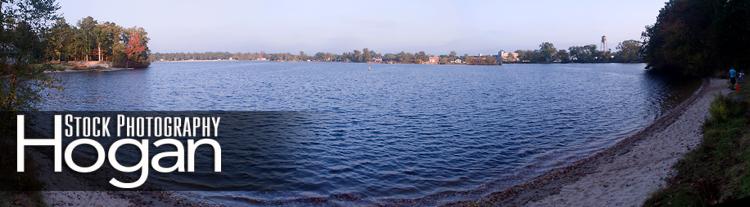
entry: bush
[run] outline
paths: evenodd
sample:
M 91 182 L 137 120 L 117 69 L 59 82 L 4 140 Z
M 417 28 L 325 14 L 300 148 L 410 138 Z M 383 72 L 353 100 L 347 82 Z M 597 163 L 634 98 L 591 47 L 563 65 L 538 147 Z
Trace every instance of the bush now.
M 745 107 L 744 106 L 744 102 L 733 99 L 730 96 L 718 95 L 712 103 L 709 110 L 711 117 L 706 124 L 719 124 L 727 122 L 734 118 L 743 116 Z
M 721 95 L 716 97 L 709 110 L 711 118 L 707 120 L 704 126 L 703 142 L 694 150 L 690 152 L 675 165 L 676 176 L 669 181 L 667 187 L 653 195 L 645 204 L 645 206 L 708 206 L 731 201 L 750 196 L 750 135 L 745 135 L 745 130 L 747 126 L 746 109 L 746 103 L 737 96 L 725 96 Z

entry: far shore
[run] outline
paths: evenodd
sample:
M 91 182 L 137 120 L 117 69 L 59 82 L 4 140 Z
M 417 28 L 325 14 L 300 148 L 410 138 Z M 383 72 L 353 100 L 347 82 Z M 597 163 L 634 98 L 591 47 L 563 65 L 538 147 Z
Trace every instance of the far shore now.
M 86 72 L 109 72 L 127 70 L 133 70 L 136 68 L 104 68 L 102 69 L 68 69 L 56 71 L 46 71 L 43 73 L 67 73 Z
M 214 60 L 155 60 L 152 62 L 229 62 L 242 61 L 261 62 L 268 62 L 266 61 L 245 60 L 239 60 L 221 59 L 218 59 Z
M 63 62 L 51 62 L 47 63 L 51 68 L 47 69 L 44 73 L 63 73 L 86 72 L 108 72 L 126 70 L 133 70 L 137 68 L 112 67 L 112 65 L 110 62 L 100 61 L 67 61 Z
M 262 60 L 219 59 L 210 59 L 206 60 L 153 60 L 152 63 L 158 62 L 165 63 L 190 63 L 213 62 L 247 62 L 270 63 L 345 63 L 360 64 L 383 65 L 449 65 L 462 66 L 460 65 L 469 66 L 489 66 L 512 65 L 522 65 L 531 64 L 552 65 L 561 64 L 565 65 L 570 64 L 645 64 L 645 62 L 627 62 L 623 63 L 615 62 L 601 62 L 579 63 L 569 63 L 557 62 L 547 63 L 525 62 L 504 62 L 501 64 L 458 64 L 454 63 L 442 64 L 414 63 L 388 62 L 354 62 L 332 61 L 319 61 L 315 60 L 307 61 L 284 61 Z

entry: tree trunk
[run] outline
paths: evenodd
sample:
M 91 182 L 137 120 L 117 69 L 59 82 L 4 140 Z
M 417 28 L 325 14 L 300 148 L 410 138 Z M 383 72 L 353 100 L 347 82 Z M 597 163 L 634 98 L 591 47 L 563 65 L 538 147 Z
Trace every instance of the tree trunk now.
M 13 110 L 14 110 L 15 106 L 13 105 L 16 103 L 17 99 L 17 87 L 17 78 L 14 70 L 13 72 L 12 70 L 11 74 L 9 88 L 8 86 L 9 92 L 8 90 L 9 94 L 7 103 L 8 105 L 8 109 Z
M 101 43 L 97 43 L 98 57 L 98 61 L 102 61 L 101 45 Z

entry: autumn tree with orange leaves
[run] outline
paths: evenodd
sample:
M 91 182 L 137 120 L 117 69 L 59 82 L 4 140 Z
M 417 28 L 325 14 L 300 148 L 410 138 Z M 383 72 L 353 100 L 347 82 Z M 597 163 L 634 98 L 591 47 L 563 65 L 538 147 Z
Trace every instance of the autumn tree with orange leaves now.
M 132 29 L 134 30 L 129 32 L 129 36 L 125 50 L 125 53 L 127 57 L 126 67 L 130 67 L 132 66 L 137 68 L 144 67 L 148 67 L 148 49 L 144 42 L 146 42 L 142 34 L 142 32 L 137 29 Z
M 147 34 L 143 28 L 135 27 L 131 28 L 122 29 L 121 40 L 116 42 L 112 45 L 112 66 L 122 68 L 147 68 L 150 64 L 149 58 L 150 52 L 148 45 L 149 38 L 148 40 Z

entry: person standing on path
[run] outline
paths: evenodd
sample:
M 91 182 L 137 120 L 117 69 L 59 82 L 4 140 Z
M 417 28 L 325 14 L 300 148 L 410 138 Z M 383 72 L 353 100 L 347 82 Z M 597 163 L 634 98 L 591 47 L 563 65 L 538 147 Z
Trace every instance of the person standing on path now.
M 730 81 L 731 85 L 730 87 L 733 91 L 734 90 L 736 82 L 737 74 L 736 69 L 735 71 L 734 67 L 730 67 L 729 74 Z

